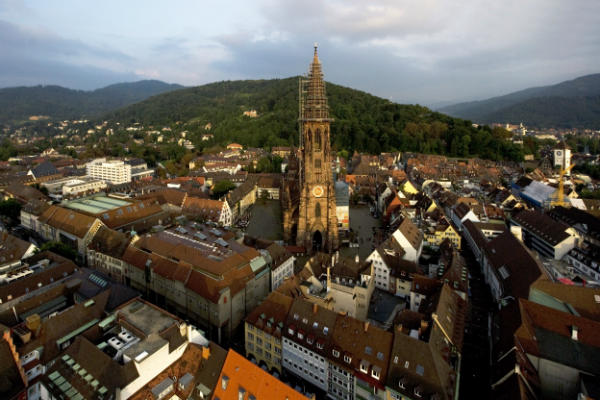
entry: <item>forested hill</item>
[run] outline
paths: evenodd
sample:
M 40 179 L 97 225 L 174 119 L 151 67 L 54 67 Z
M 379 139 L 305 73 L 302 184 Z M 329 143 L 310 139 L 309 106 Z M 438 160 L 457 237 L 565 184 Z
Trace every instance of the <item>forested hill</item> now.
M 5 122 L 13 123 L 26 120 L 31 116 L 44 116 L 53 119 L 76 119 L 97 117 L 102 114 L 148 98 L 154 95 L 182 88 L 182 86 L 154 80 L 144 80 L 136 82 L 116 84 L 92 91 L 85 91 L 68 89 L 63 87 L 50 85 L 46 86 L 18 87 L 0 89 L 0 123 Z
M 216 141 L 221 144 L 233 141 L 252 147 L 265 147 L 298 144 L 298 77 L 283 79 L 243 81 L 226 81 L 176 91 L 159 95 L 109 114 L 103 118 L 128 124 L 137 123 L 157 128 L 176 124 L 189 131 L 191 139 L 205 132 L 204 127 L 209 122 Z M 327 92 L 331 114 L 335 121 L 331 127 L 333 145 L 338 149 L 365 151 L 374 154 L 391 150 L 411 151 L 462 156 L 477 155 L 485 158 L 519 160 L 522 156 L 522 150 L 506 141 L 506 132 L 500 129 L 491 130 L 487 127 L 474 128 L 469 121 L 453 118 L 417 105 L 402 105 L 359 91 L 333 84 L 327 83 Z M 246 110 L 256 110 L 259 117 L 253 118 L 242 115 Z
M 593 74 L 548 86 L 531 88 L 501 96 L 479 101 L 468 102 L 447 106 L 439 110 L 457 117 L 468 118 L 476 122 L 485 123 L 497 122 L 517 124 L 521 122 L 532 127 L 546 128 L 550 127 L 567 128 L 585 128 L 600 129 L 600 74 Z

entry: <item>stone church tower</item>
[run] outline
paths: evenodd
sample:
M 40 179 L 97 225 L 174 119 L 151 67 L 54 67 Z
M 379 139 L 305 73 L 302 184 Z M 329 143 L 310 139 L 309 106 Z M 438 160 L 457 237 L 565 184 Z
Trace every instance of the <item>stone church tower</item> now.
M 321 67 L 315 46 L 314 57 L 309 72 L 308 81 L 301 114 L 299 120 L 301 127 L 302 140 L 300 150 L 299 187 L 299 202 L 296 238 L 296 244 L 305 247 L 309 252 L 320 251 L 332 252 L 338 248 L 338 227 L 337 223 L 335 189 L 331 167 L 330 124 L 333 120 L 329 115 L 329 111 Z

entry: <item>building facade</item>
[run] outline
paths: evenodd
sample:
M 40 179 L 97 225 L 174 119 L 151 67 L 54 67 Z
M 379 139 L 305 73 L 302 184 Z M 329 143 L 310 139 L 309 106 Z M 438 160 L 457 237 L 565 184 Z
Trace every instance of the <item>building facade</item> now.
M 87 175 L 93 178 L 104 180 L 111 184 L 115 185 L 127 183 L 131 182 L 131 166 L 123 161 L 119 160 L 108 160 L 105 158 L 98 158 L 86 164 L 86 175 Z

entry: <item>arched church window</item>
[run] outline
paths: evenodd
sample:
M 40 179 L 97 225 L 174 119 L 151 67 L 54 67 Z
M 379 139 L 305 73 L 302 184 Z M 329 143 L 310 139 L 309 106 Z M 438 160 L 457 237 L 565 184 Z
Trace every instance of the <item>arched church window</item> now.
M 321 212 L 320 203 L 316 203 L 315 208 L 315 217 L 319 217 L 321 216 Z
M 314 142 L 315 142 L 315 147 L 314 145 L 315 150 L 320 151 L 321 149 L 321 133 L 320 129 L 317 129 Z

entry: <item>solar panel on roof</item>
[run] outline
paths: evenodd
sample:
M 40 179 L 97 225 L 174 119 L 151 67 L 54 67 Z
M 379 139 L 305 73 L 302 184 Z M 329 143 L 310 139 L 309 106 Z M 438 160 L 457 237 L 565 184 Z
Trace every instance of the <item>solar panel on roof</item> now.
M 200 239 L 201 240 L 206 240 L 207 236 L 200 232 L 196 232 L 194 236 Z

